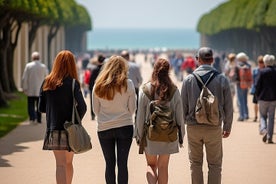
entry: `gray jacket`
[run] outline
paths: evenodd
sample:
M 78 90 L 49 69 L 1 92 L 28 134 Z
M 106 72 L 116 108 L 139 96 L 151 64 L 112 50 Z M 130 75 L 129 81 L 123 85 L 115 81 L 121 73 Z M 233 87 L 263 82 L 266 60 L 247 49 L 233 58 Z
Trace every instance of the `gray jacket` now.
M 133 83 L 135 88 L 139 88 L 139 86 L 140 86 L 142 82 L 142 78 L 139 66 L 137 64 L 130 61 L 128 61 L 129 70 L 128 73 L 128 77 L 131 81 L 132 80 Z
M 231 131 L 232 124 L 233 118 L 233 105 L 230 87 L 228 79 L 222 74 L 218 74 L 217 76 L 213 78 L 207 86 L 210 91 L 218 98 L 219 108 L 220 120 L 221 126 L 223 123 L 223 131 Z M 197 123 L 195 116 L 195 110 L 196 102 L 201 90 L 198 85 L 195 77 L 191 73 L 184 79 L 181 94 L 183 105 L 183 115 L 185 123 L 189 125 L 196 125 Z M 198 74 L 199 76 L 203 76 L 209 72 L 216 70 L 212 66 L 208 65 L 200 65 L 194 72 Z M 204 81 L 204 76 L 203 79 Z

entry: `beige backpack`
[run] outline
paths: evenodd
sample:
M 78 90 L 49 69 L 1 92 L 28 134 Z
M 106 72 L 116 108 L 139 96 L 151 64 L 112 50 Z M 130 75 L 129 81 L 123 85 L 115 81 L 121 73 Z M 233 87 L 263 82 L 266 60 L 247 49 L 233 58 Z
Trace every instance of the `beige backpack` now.
M 209 77 L 205 84 L 197 73 L 193 73 L 193 74 L 196 78 L 202 85 L 202 88 L 199 97 L 198 97 L 195 109 L 195 117 L 198 123 L 201 124 L 205 124 L 209 125 L 218 126 L 219 124 L 219 112 L 218 101 L 217 97 L 213 95 L 213 93 L 208 89 L 206 85 L 211 81 L 215 74 L 214 71 Z

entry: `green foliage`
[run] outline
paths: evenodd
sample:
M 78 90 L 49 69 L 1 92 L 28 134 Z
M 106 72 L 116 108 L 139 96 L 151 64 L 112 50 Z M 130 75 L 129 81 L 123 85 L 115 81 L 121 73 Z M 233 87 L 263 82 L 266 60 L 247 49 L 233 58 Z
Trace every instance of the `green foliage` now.
M 4 8 L 5 10 L 13 15 L 13 17 L 29 22 L 35 20 L 42 20 L 44 24 L 52 25 L 57 24 L 68 26 L 81 26 L 85 30 L 90 30 L 92 26 L 91 19 L 88 13 L 85 8 L 79 5 L 73 0 L 0 0 L 0 8 Z
M 74 15 L 76 7 L 77 4 L 76 4 L 74 0 L 56 0 L 56 7 L 58 11 L 59 17 L 59 22 L 60 22 L 66 25 L 67 24 L 71 24 L 75 22 L 76 20 Z
M 202 16 L 198 24 L 197 30 L 202 33 L 209 35 L 215 34 L 225 30 L 239 28 L 258 31 L 262 26 L 276 26 L 276 10 L 275 12 L 276 4 L 276 0 L 231 0 L 222 4 L 210 12 Z
M 270 0 L 270 3 L 267 11 L 265 17 L 265 24 L 268 26 L 274 26 L 275 28 L 276 22 L 276 0 Z
M 4 108 L 0 108 L 0 137 L 4 136 L 6 134 L 16 127 L 18 124 L 22 122 L 28 118 L 27 111 L 27 98 L 25 94 L 17 92 L 19 93 L 16 93 L 16 98 L 13 99 L 9 101 L 9 103 L 8 107 Z
M 91 30 L 92 26 L 92 22 L 90 17 L 85 7 L 84 7 L 80 5 L 78 5 L 77 8 L 77 14 L 76 16 L 78 17 L 78 21 L 77 24 L 85 30 Z

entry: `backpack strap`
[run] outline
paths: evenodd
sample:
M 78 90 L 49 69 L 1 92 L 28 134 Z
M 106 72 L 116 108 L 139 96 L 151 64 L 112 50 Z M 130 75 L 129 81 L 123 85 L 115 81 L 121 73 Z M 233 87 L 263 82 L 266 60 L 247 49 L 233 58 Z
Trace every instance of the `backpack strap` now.
M 145 94 L 151 101 L 155 99 L 154 98 L 151 94 L 151 92 L 147 85 L 149 83 L 147 83 L 143 85 L 142 88 L 142 89 Z M 177 88 L 174 84 L 170 89 L 168 101 L 170 101 L 172 98 Z
M 171 101 L 171 99 L 172 99 L 177 88 L 174 84 L 170 90 L 169 101 Z
M 147 83 L 143 85 L 142 88 L 143 91 L 148 98 L 152 101 L 154 98 L 154 96 L 153 98 L 150 92 L 150 90 L 147 86 L 148 83 Z
M 206 82 L 204 83 L 199 75 L 193 72 L 192 74 L 194 75 L 197 80 L 198 85 L 201 90 L 202 88 L 202 86 L 207 86 L 210 82 L 218 73 L 219 72 L 213 71 L 209 72 L 211 73 Z

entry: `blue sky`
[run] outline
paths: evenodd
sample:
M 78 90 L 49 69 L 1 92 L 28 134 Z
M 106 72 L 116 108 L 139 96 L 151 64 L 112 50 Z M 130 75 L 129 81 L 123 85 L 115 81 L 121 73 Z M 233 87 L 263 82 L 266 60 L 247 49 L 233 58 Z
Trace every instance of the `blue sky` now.
M 197 25 L 199 19 L 203 14 L 207 13 L 216 7 L 220 4 L 228 0 L 76 0 L 77 3 L 85 6 L 87 9 L 92 19 L 93 25 L 93 29 L 98 28 L 191 28 L 195 29 Z

